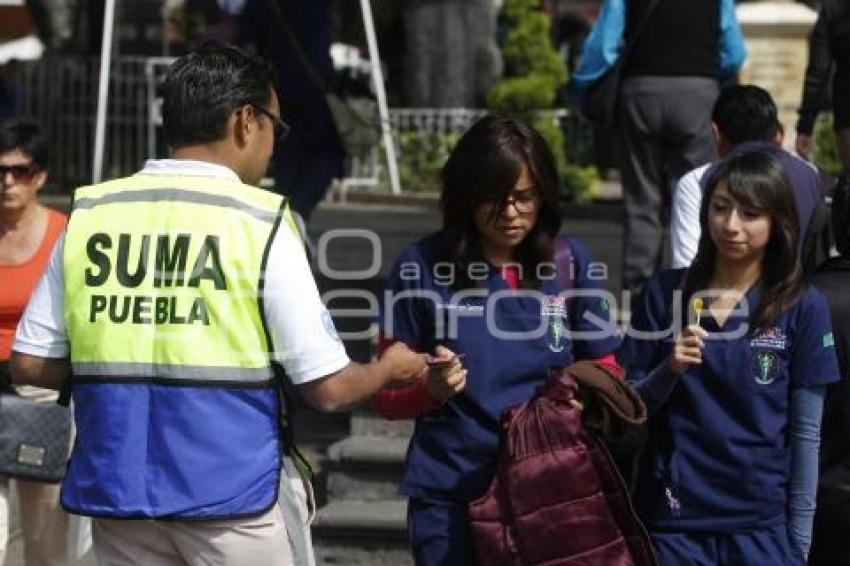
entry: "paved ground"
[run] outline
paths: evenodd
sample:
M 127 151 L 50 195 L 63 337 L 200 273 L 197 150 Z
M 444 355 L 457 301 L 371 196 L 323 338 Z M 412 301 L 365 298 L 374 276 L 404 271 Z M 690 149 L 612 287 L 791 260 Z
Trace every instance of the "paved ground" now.
M 384 204 L 348 204 L 324 204 L 315 214 L 309 229 L 315 243 L 326 243 L 326 260 L 317 274 L 320 290 L 325 294 L 342 289 L 379 290 L 395 256 L 405 245 L 439 228 L 441 219 L 434 203 L 412 206 L 392 206 Z M 605 287 L 616 296 L 619 291 L 621 225 L 618 209 L 613 205 L 596 205 L 586 208 L 566 210 L 564 230 L 585 240 L 597 261 L 605 263 L 610 271 Z M 296 416 L 296 434 L 299 444 L 307 448 L 308 458 L 320 464 L 324 447 L 348 433 L 348 415 L 322 415 L 302 406 Z M 23 566 L 22 550 L 17 514 L 13 512 L 7 566 Z M 366 359 L 369 353 L 369 341 L 349 343 L 350 354 L 357 359 Z M 340 278 L 340 273 L 376 268 L 378 273 L 367 278 L 349 281 Z M 368 319 L 337 320 L 339 326 L 352 329 L 366 328 Z M 49 204 L 67 210 L 68 198 L 47 198 Z M 377 248 L 366 236 L 364 229 L 377 233 Z M 338 308 L 355 301 L 351 296 L 332 300 L 340 302 Z M 81 564 L 87 566 L 96 564 L 91 554 Z M 350 232 L 329 232 L 342 229 Z M 364 308 L 362 303 L 354 308 Z

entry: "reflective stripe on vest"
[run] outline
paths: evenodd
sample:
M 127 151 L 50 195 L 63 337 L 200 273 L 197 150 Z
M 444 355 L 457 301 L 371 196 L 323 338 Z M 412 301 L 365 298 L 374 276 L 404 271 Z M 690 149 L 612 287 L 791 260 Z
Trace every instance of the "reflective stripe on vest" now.
M 77 438 L 62 490 L 62 504 L 79 514 L 109 517 L 214 519 L 262 513 L 276 502 L 280 460 L 279 416 L 280 404 L 270 364 L 270 345 L 262 308 L 263 272 L 272 240 L 282 218 L 293 228 L 280 196 L 227 179 L 141 174 L 77 190 L 66 234 L 63 259 L 66 327 L 70 341 Z

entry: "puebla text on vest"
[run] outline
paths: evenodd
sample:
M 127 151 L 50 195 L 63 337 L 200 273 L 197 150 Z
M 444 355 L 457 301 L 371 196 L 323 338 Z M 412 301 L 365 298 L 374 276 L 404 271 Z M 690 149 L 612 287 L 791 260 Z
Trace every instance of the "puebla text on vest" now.
M 90 235 L 85 249 L 92 265 L 85 270 L 85 285 L 90 288 L 102 287 L 109 281 L 127 289 L 138 288 L 150 278 L 153 288 L 199 287 L 205 279 L 217 290 L 227 290 L 227 285 L 221 265 L 218 236 L 205 235 L 189 272 L 187 272 L 189 253 L 193 237 L 189 234 L 132 236 L 125 233 L 119 234 L 116 248 L 110 234 L 98 232 Z M 94 322 L 105 315 L 112 323 L 152 324 L 210 324 L 208 308 L 203 297 L 195 296 L 190 306 L 176 296 L 157 292 L 156 296 L 123 294 L 91 294 L 89 322 Z M 138 251 L 130 258 L 131 248 Z

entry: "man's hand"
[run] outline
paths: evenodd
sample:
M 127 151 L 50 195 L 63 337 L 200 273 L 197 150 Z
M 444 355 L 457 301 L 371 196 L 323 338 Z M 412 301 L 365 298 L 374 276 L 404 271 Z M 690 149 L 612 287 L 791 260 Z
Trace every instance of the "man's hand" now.
M 675 342 L 673 350 L 670 355 L 667 362 L 667 366 L 670 371 L 680 376 L 684 374 L 691 365 L 698 365 L 702 364 L 702 354 L 704 347 L 704 340 L 707 338 L 708 334 L 704 329 L 696 325 L 691 325 L 685 329 Z
M 388 366 L 391 377 L 391 382 L 397 384 L 408 384 L 425 375 L 428 369 L 426 362 L 427 355 L 414 353 L 408 346 L 401 342 L 396 342 L 386 349 L 378 362 Z
M 386 349 L 380 359 L 368 364 L 350 362 L 342 369 L 332 374 L 299 385 L 299 389 L 308 403 L 319 410 L 326 412 L 333 412 L 349 410 L 359 403 L 368 399 L 378 390 L 390 384 L 406 385 L 418 379 L 424 378 L 427 372 L 426 355 L 413 353 L 404 343 L 398 342 Z
M 812 134 L 806 134 L 798 133 L 795 144 L 796 151 L 804 160 L 810 161 L 814 150 L 814 142 Z
M 435 350 L 435 356 L 428 360 L 429 369 L 426 384 L 427 390 L 430 396 L 439 401 L 443 401 L 459 393 L 465 388 L 467 372 L 464 368 L 459 357 L 449 349 L 439 345 Z

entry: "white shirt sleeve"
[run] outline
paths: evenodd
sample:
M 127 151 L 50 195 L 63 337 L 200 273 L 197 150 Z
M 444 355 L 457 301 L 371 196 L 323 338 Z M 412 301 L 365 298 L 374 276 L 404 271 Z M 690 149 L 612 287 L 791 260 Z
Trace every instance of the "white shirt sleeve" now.
M 308 264 L 303 245 L 283 219 L 272 243 L 266 267 L 263 295 L 264 312 L 274 350 L 273 359 L 281 363 L 292 383 L 299 385 L 333 373 L 345 367 L 350 361 L 343 344 L 337 334 L 330 314 L 323 304 Z
M 696 254 L 701 233 L 699 218 L 702 196 L 701 178 L 711 164 L 707 164 L 690 171 L 680 179 L 674 191 L 671 208 L 671 225 L 670 229 L 671 251 L 671 267 L 676 268 L 689 267 Z
M 29 300 L 27 307 L 18 325 L 12 349 L 18 352 L 45 358 L 64 358 L 70 356 L 69 342 L 65 327 L 64 312 L 63 268 L 63 254 L 65 234 L 64 230 L 54 245 L 47 267 Z

